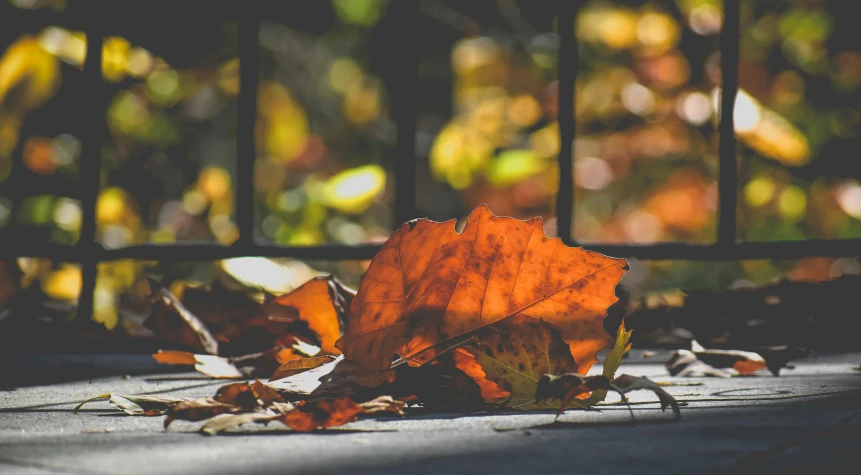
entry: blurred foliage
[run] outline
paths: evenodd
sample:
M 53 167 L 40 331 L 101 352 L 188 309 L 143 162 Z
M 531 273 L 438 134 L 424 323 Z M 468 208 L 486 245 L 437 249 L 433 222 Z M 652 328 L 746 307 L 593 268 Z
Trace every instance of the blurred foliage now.
M 255 237 L 285 245 L 380 242 L 392 232 L 396 124 L 391 120 L 388 91 L 399 76 L 392 59 L 403 46 L 390 41 L 398 22 L 386 0 L 330 0 L 295 9 L 274 8 L 266 13 L 259 38 L 261 79 L 258 86 L 257 157 L 236 157 L 236 100 L 240 86 L 235 23 L 227 14 L 205 20 L 198 9 L 157 2 L 127 13 L 105 39 L 103 51 L 107 136 L 101 151 L 103 166 L 97 209 L 98 238 L 107 247 L 206 239 L 228 245 L 238 238 L 234 205 L 236 160 L 255 160 Z M 590 0 L 580 10 L 575 24 L 580 46 L 574 105 L 578 128 L 574 145 L 575 238 L 584 242 L 714 241 L 716 228 L 720 65 L 719 35 L 723 26 L 721 0 Z M 558 180 L 557 55 L 559 47 L 552 2 L 516 0 L 423 0 L 414 44 L 420 60 L 417 201 L 420 215 L 438 219 L 461 217 L 483 202 L 497 214 L 519 217 L 544 216 L 548 233 L 555 233 L 554 203 Z M 851 3 L 834 0 L 761 0 L 742 3 L 740 86 L 734 117 L 740 146 L 739 239 L 773 240 L 861 237 L 861 176 L 854 164 L 861 104 L 861 51 L 855 36 Z M 78 174 L 82 136 L 89 126 L 76 119 L 87 43 L 75 16 L 83 7 L 75 0 L 10 0 L 0 5 L 0 235 L 14 239 L 76 243 L 82 222 Z M 799 261 L 748 261 L 729 264 L 638 262 L 625 281 L 636 293 L 662 286 L 723 288 L 787 275 L 811 279 L 858 272 L 854 261 L 807 259 Z M 189 282 L 213 282 L 218 266 L 121 262 L 100 264 L 95 319 L 113 328 L 127 295 L 142 295 L 145 272 L 178 275 Z M 80 289 L 79 267 L 24 258 L 22 283 L 61 301 L 74 302 Z M 319 262 L 311 264 L 356 286 L 366 262 Z

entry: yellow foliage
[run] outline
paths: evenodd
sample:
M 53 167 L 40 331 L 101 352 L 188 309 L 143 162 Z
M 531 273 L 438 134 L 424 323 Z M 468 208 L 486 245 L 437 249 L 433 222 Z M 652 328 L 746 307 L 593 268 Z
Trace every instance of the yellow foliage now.
M 238 58 L 232 58 L 221 65 L 216 74 L 216 83 L 220 90 L 226 94 L 233 96 L 238 95 L 240 88 L 239 70 L 240 66 Z
M 345 93 L 360 82 L 364 75 L 360 67 L 352 58 L 346 57 L 342 57 L 332 62 L 329 69 L 328 76 L 329 84 L 332 89 L 340 93 Z
M 342 171 L 327 181 L 323 193 L 323 199 L 326 205 L 341 212 L 357 214 L 364 212 L 376 198 L 385 191 L 386 177 L 385 171 L 379 165 L 368 165 Z
M 81 269 L 73 264 L 63 264 L 60 268 L 49 273 L 42 281 L 42 289 L 44 293 L 50 297 L 60 300 L 74 301 L 78 299 L 82 285 Z
M 210 166 L 203 169 L 200 173 L 197 183 L 197 188 L 205 197 L 211 201 L 219 200 L 228 194 L 231 190 L 231 179 L 229 173 L 223 168 L 214 166 Z
M 129 53 L 131 47 L 129 41 L 124 38 L 118 37 L 107 37 L 103 43 L 102 70 L 104 78 L 111 82 L 118 82 L 125 78 L 128 67 L 127 61 Z
M 541 172 L 547 168 L 547 162 L 536 157 L 534 153 L 528 150 L 507 150 L 500 153 L 492 162 L 487 174 L 488 181 L 495 186 L 500 187 L 510 186 L 521 182 L 527 178 Z
M 295 101 L 289 92 L 282 85 L 272 82 L 263 82 L 260 87 L 258 98 L 258 112 L 260 117 L 257 128 L 258 139 L 261 143 L 263 149 L 267 151 L 269 155 L 284 162 L 290 162 L 295 158 L 305 149 L 309 136 L 308 124 L 305 112 Z
M 380 93 L 378 89 L 374 87 L 354 86 L 349 89 L 344 98 L 343 109 L 345 117 L 355 124 L 360 125 L 366 124 L 372 121 L 378 117 L 380 112 Z
M 481 135 L 456 123 L 450 123 L 443 128 L 436 138 L 430 152 L 430 162 L 431 170 L 435 178 L 439 180 L 445 180 L 453 187 L 457 189 L 464 189 L 472 184 L 473 175 L 476 171 L 484 169 L 490 161 L 493 144 Z
M 109 187 L 102 190 L 98 198 L 97 205 L 97 222 L 100 224 L 110 224 L 119 222 L 123 219 L 126 209 L 126 194 L 122 189 L 115 187 Z
M 19 38 L 7 48 L 0 60 L 0 110 L 6 114 L 12 112 L 23 114 L 40 106 L 54 95 L 59 84 L 60 74 L 59 63 L 56 58 L 42 48 L 34 37 L 26 35 Z M 8 94 L 12 89 L 16 90 L 14 95 Z

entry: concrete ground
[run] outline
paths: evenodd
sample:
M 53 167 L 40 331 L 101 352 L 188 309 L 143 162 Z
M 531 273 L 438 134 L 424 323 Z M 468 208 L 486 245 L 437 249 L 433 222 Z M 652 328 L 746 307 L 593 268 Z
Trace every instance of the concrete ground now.
M 758 376 L 727 379 L 669 377 L 656 356 L 643 363 L 635 356 L 626 360 L 619 372 L 684 384 L 665 388 L 683 402 L 681 422 L 672 422 L 672 414 L 660 412 L 655 396 L 642 390 L 630 394 L 637 420 L 632 422 L 625 406 L 610 406 L 588 411 L 569 410 L 556 424 L 552 413 L 487 414 L 414 414 L 405 418 L 364 419 L 344 427 L 316 433 L 296 433 L 279 424 L 243 426 L 239 432 L 212 437 L 195 432 L 201 423 L 175 422 L 167 432 L 162 429 L 162 418 L 130 417 L 111 409 L 107 402 L 93 402 L 76 415 L 70 412 L 77 402 L 102 393 L 210 396 L 223 381 L 205 380 L 194 374 L 122 377 L 0 390 L 0 474 L 220 474 L 224 473 L 423 474 L 489 473 L 495 475 L 545 473 L 776 473 L 858 473 L 858 453 L 861 449 L 861 372 L 855 370 L 861 360 L 861 353 L 818 357 L 803 360 L 777 378 L 765 372 Z

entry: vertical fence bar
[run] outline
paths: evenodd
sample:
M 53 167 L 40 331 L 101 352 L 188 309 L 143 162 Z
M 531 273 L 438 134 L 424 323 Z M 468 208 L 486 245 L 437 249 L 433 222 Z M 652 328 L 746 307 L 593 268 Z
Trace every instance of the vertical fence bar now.
M 236 173 L 237 179 L 235 201 L 235 210 L 239 232 L 239 238 L 236 244 L 244 248 L 251 248 L 254 244 L 253 236 L 254 224 L 254 167 L 256 159 L 255 128 L 257 116 L 257 95 L 259 79 L 259 51 L 258 42 L 260 30 L 260 11 L 255 0 L 242 5 L 238 27 L 238 55 L 240 62 L 240 90 L 237 101 Z
M 720 38 L 721 78 L 719 137 L 719 155 L 720 161 L 719 186 L 718 244 L 729 246 L 735 243 L 737 238 L 737 206 L 738 192 L 737 143 L 734 131 L 734 109 L 738 88 L 738 64 L 739 60 L 740 12 L 739 4 L 741 0 L 724 0 L 724 24 Z
M 573 144 L 575 133 L 574 91 L 578 58 L 578 49 L 574 31 L 574 25 L 578 3 L 572 0 L 560 0 L 558 4 L 557 31 L 560 41 L 558 53 L 558 120 L 560 137 L 559 168 L 559 184 L 556 202 L 557 228 L 558 235 L 565 244 L 572 245 L 574 192 L 573 165 Z
M 83 72 L 84 80 L 84 90 L 79 98 L 81 102 L 79 111 L 85 116 L 82 134 L 82 150 L 80 168 L 80 189 L 82 212 L 81 229 L 78 242 L 80 261 L 82 268 L 82 286 L 79 298 L 77 318 L 81 320 L 90 318 L 92 314 L 100 246 L 96 241 L 96 207 L 100 186 L 101 159 L 100 152 L 105 126 L 104 94 L 101 67 L 104 30 L 95 11 L 90 17 L 90 21 L 86 31 L 86 53 Z
M 419 26 L 419 0 L 393 2 L 390 8 L 395 8 L 393 17 L 398 25 L 393 29 L 396 33 L 392 41 L 401 45 L 397 49 L 400 53 L 398 60 L 393 62 L 396 66 L 395 79 L 391 93 L 392 111 L 397 130 L 395 152 L 395 203 L 394 210 L 395 228 L 407 221 L 416 217 L 416 138 L 418 109 L 419 55 L 417 38 L 420 33 L 416 31 Z

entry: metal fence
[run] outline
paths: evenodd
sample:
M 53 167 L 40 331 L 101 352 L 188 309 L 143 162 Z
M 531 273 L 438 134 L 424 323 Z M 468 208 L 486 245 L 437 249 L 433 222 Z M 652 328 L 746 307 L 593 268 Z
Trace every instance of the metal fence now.
M 186 242 L 170 244 L 144 244 L 108 250 L 96 241 L 96 205 L 100 184 L 100 147 L 107 134 L 103 82 L 100 65 L 102 60 L 103 26 L 95 14 L 87 30 L 87 54 L 84 66 L 87 89 L 81 94 L 88 99 L 80 120 L 88 120 L 88 133 L 82 137 L 81 181 L 83 214 L 79 243 L 75 245 L 18 242 L 0 250 L 0 257 L 28 256 L 81 263 L 83 282 L 78 315 L 87 318 L 91 315 L 98 262 L 122 259 L 137 259 L 159 261 L 205 261 L 244 256 L 288 257 L 300 259 L 345 260 L 371 259 L 380 248 L 380 244 L 346 245 L 331 244 L 307 247 L 287 247 L 255 242 L 253 237 L 255 140 L 254 129 L 257 116 L 257 90 L 259 79 L 259 35 L 262 13 L 259 2 L 243 2 L 237 13 L 241 88 L 238 96 L 236 215 L 239 231 L 239 240 L 229 246 L 203 242 Z M 715 242 L 711 244 L 677 242 L 642 245 L 584 245 L 588 249 L 614 256 L 647 259 L 683 259 L 715 261 L 861 255 L 861 239 L 764 242 L 738 242 L 737 237 L 737 142 L 734 134 L 733 113 L 738 84 L 740 19 L 739 0 L 724 0 L 724 24 L 720 38 L 722 83 L 719 153 L 720 160 L 718 230 Z M 398 17 L 397 40 L 401 46 L 399 57 L 391 58 L 399 76 L 390 93 L 394 119 L 397 124 L 395 222 L 402 223 L 415 218 L 416 130 L 418 111 L 418 55 L 413 47 L 419 18 L 419 0 L 394 0 L 389 7 L 389 14 Z M 558 235 L 567 245 L 578 245 L 571 236 L 574 217 L 573 143 L 575 134 L 574 89 L 578 59 L 574 27 L 579 0 L 555 0 L 560 47 L 558 52 L 560 153 L 559 158 L 559 186 L 556 205 Z

